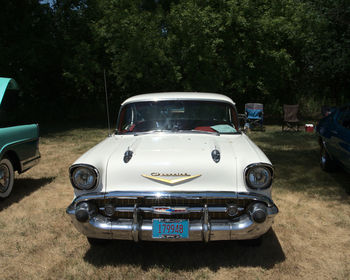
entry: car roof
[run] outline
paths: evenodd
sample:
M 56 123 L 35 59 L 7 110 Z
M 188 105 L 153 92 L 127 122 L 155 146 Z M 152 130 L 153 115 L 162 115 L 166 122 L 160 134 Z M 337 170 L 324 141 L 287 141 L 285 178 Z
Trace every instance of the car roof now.
M 159 93 L 153 93 L 138 95 L 129 98 L 122 103 L 122 105 L 135 102 L 154 101 L 179 100 L 195 100 L 214 101 L 218 101 L 227 102 L 235 105 L 231 98 L 224 95 L 213 93 L 191 92 L 163 92 Z

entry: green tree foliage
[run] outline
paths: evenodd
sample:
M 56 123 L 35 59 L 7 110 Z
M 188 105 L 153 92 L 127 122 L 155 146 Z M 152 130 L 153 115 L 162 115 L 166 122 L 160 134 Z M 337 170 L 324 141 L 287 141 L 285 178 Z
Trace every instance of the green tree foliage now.
M 312 3 L 306 3 L 289 0 L 273 1 L 257 1 L 245 0 L 225 1 L 221 0 L 211 1 L 168 1 L 165 9 L 162 1 L 121 1 L 105 0 L 100 2 L 102 16 L 96 25 L 95 31 L 104 43 L 111 63 L 111 73 L 117 80 L 116 86 L 125 96 L 140 92 L 170 90 L 201 91 L 209 91 L 225 93 L 240 101 L 285 102 L 296 102 L 298 96 L 312 92 L 307 83 L 312 66 L 306 58 L 319 43 L 320 32 L 327 28 L 327 22 L 313 7 Z M 306 84 L 300 87 L 301 80 Z
M 49 84 L 59 84 L 60 77 L 59 73 L 58 60 L 56 55 L 56 48 L 54 42 L 55 31 L 52 25 L 52 11 L 48 5 L 42 5 L 37 1 L 20 0 L 16 1 L 3 1 L 1 6 L 0 19 L 0 76 L 16 78 L 21 87 L 23 92 L 25 93 L 23 97 L 29 108 L 35 106 L 39 107 L 43 103 L 50 98 L 55 90 Z
M 79 0 L 56 0 L 52 6 L 34 0 L 6 1 L 1 12 L 0 50 L 1 54 L 0 75 L 15 77 L 41 108 L 43 104 L 53 112 L 57 106 L 67 115 L 77 115 L 88 114 L 103 108 L 103 70 L 106 69 L 109 88 L 115 115 L 115 111 L 122 100 L 129 96 L 141 93 L 167 91 L 195 91 L 218 92 L 231 96 L 241 106 L 246 102 L 264 102 L 267 110 L 276 113 L 283 103 L 303 102 L 314 99 L 316 104 L 320 104 L 330 98 L 336 102 L 344 102 L 349 99 L 350 79 L 348 74 L 350 69 L 350 6 L 347 0 L 278 0 L 274 1 L 236 0 Z M 96 110 L 96 104 L 102 104 Z
M 63 104 L 64 113 L 69 115 L 86 116 L 95 117 L 95 113 L 100 111 L 100 107 L 95 105 L 104 104 L 99 100 L 103 95 L 103 65 L 104 59 L 101 41 L 95 39 L 92 30 L 92 26 L 100 14 L 96 7 L 96 1 L 86 0 L 57 0 L 52 7 L 53 15 L 52 20 L 56 27 L 56 43 L 59 49 L 62 83 L 61 85 L 60 100 Z
M 61 0 L 56 2 L 53 7 L 54 19 L 57 29 L 57 43 L 60 49 L 62 68 L 62 74 L 68 84 L 66 85 L 68 89 L 73 90 L 78 98 L 86 98 L 91 96 L 95 90 L 94 76 L 101 72 L 100 65 L 103 61 L 100 61 L 98 46 L 99 42 L 93 38 L 91 30 L 91 25 L 98 14 L 95 9 L 95 2 L 87 0 Z M 68 91 L 65 93 L 69 95 L 72 93 Z
M 305 56 L 309 59 L 310 71 L 310 75 L 309 79 L 310 85 L 320 95 L 326 97 L 333 97 L 339 102 L 349 101 L 350 91 L 349 85 L 350 85 L 350 32 L 350 0 L 309 0 L 310 4 L 317 13 L 319 18 L 323 20 L 324 24 L 322 29 L 318 29 L 318 40 L 313 49 L 308 50 Z

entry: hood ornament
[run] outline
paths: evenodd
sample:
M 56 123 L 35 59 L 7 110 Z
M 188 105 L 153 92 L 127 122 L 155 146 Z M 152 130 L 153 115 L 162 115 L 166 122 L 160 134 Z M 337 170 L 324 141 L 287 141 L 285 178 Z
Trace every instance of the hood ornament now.
M 154 172 L 150 174 L 152 175 L 146 175 L 142 174 L 141 176 L 152 180 L 170 185 L 174 185 L 190 181 L 201 176 L 200 174 L 198 175 L 190 175 L 186 173 L 176 173 L 164 174 L 156 172 Z M 178 177 L 174 179 L 169 179 L 169 177 Z
M 128 150 L 124 153 L 124 157 L 123 159 L 125 163 L 128 163 L 131 159 L 133 155 L 133 153 L 128 147 Z
M 217 163 L 219 162 L 221 158 L 220 151 L 216 149 L 214 149 L 211 154 L 212 156 L 212 158 L 216 164 Z

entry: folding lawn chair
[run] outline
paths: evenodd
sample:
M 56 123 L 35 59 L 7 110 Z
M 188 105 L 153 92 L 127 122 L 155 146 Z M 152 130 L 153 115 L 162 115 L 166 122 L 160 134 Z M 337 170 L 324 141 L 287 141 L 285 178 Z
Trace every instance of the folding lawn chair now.
M 244 128 L 246 121 L 246 115 L 245 113 L 243 114 L 237 114 L 238 116 L 238 120 L 240 129 L 244 129 Z
M 249 103 L 245 104 L 246 124 L 249 128 L 253 129 L 257 128 L 263 130 L 263 114 L 264 116 L 263 109 L 263 104 L 259 103 Z
M 298 115 L 299 105 L 288 105 L 284 104 L 283 107 L 283 111 L 284 117 L 282 125 L 282 131 L 287 130 L 299 131 L 299 122 Z

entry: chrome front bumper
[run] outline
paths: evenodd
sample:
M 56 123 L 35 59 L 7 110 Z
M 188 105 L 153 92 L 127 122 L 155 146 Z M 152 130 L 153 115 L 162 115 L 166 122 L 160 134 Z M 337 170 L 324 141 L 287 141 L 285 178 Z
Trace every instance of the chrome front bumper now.
M 198 241 L 233 240 L 255 239 L 267 232 L 272 225 L 274 217 L 278 213 L 278 209 L 270 198 L 258 194 L 250 193 L 235 193 L 231 192 L 219 193 L 160 193 L 137 193 L 113 192 L 115 193 L 93 194 L 77 197 L 71 204 L 66 211 L 71 217 L 73 223 L 78 230 L 87 237 L 105 239 L 115 239 L 139 241 Z M 156 239 L 152 238 L 152 219 L 142 219 L 139 215 L 143 208 L 136 205 L 133 209 L 133 219 L 120 218 L 116 219 L 107 217 L 98 213 L 89 213 L 89 219 L 85 222 L 79 222 L 76 218 L 76 208 L 79 203 L 88 201 L 91 199 L 100 199 L 111 198 L 115 197 L 125 199 L 140 197 L 144 199 L 157 197 L 196 198 L 218 198 L 251 199 L 252 201 L 266 205 L 266 220 L 261 223 L 256 223 L 249 213 L 245 213 L 236 218 L 215 220 L 210 218 L 210 211 L 209 207 L 205 206 L 201 209 L 201 219 L 189 221 L 189 238 L 185 239 Z M 171 215 L 163 218 L 171 219 Z

